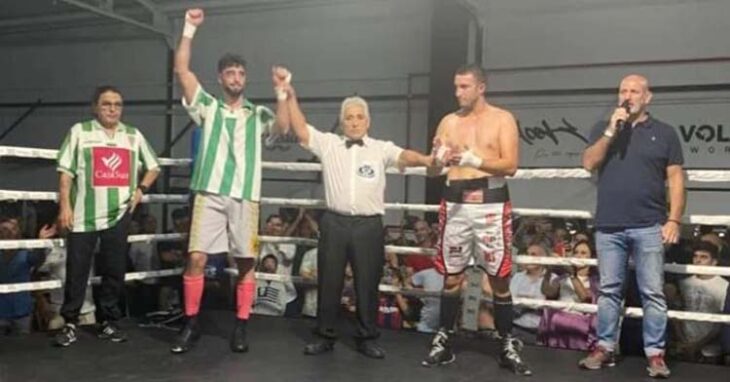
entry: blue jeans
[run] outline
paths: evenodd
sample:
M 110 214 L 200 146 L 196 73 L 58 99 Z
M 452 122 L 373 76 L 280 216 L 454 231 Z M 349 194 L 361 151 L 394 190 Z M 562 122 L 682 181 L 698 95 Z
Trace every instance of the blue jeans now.
M 643 313 L 642 325 L 645 355 L 650 356 L 664 353 L 667 321 L 667 306 L 663 291 L 664 279 L 664 250 L 661 232 L 661 226 L 657 224 L 649 227 L 619 229 L 621 230 L 601 231 L 596 232 L 596 245 L 600 277 L 600 283 L 598 303 L 598 325 L 597 332 L 599 345 L 610 351 L 614 351 L 618 336 L 618 325 L 621 312 L 629 254 L 632 254 L 636 268 L 637 283 L 642 303 Z

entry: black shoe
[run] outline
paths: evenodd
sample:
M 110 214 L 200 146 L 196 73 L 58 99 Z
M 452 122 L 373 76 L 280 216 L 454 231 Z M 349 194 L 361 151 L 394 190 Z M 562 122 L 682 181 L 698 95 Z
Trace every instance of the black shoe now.
M 200 330 L 198 324 L 197 316 L 192 316 L 188 318 L 186 323 L 178 335 L 173 345 L 170 349 L 171 353 L 180 354 L 185 353 L 191 349 L 200 337 Z
M 246 326 L 247 320 L 236 319 L 234 326 L 233 332 L 230 339 L 230 347 L 231 351 L 239 353 L 243 353 L 248 351 L 249 347 L 246 338 Z
M 375 340 L 361 340 L 357 342 L 357 350 L 364 355 L 370 358 L 377 359 L 383 359 L 385 356 L 385 352 L 383 348 L 379 346 Z
M 421 363 L 422 366 L 429 367 L 449 364 L 455 361 L 456 358 L 451 349 L 448 336 L 445 331 L 439 330 L 434 337 L 431 344 L 431 348 L 429 353 L 425 359 Z
M 532 375 L 532 372 L 526 364 L 521 360 L 520 352 L 523 346 L 522 342 L 515 338 L 508 335 L 507 337 L 503 338 L 502 349 L 499 359 L 500 366 L 508 369 L 518 375 L 527 376 Z
M 56 346 L 63 347 L 68 347 L 73 343 L 77 341 L 77 336 L 76 332 L 77 330 L 75 325 L 70 323 L 66 323 L 62 329 L 55 337 L 55 342 Z
M 332 351 L 334 348 L 334 341 L 327 339 L 319 339 L 306 345 L 304 349 L 304 355 L 318 355 L 323 353 Z
M 115 343 L 119 343 L 127 341 L 128 338 L 126 334 L 122 331 L 114 324 L 110 322 L 106 321 L 100 325 L 98 334 L 98 338 L 103 339 L 107 339 Z

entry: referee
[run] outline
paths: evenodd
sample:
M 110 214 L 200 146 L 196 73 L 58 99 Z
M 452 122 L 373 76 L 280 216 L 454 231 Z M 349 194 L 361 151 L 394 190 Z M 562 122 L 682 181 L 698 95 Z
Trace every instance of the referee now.
M 340 123 L 344 136 L 319 131 L 308 124 L 298 105 L 294 90 L 290 84 L 285 84 L 292 127 L 301 144 L 319 158 L 322 164 L 327 210 L 322 217 L 318 250 L 318 279 L 317 340 L 307 345 L 304 350 L 304 354 L 315 355 L 333 350 L 336 337 L 336 328 L 346 264 L 350 262 L 353 272 L 356 295 L 357 327 L 355 335 L 358 351 L 370 358 L 384 358 L 385 352 L 375 341 L 379 334 L 376 328 L 376 321 L 378 305 L 378 286 L 381 278 L 384 261 L 384 242 L 382 216 L 384 212 L 384 193 L 386 182 L 385 170 L 389 167 L 428 166 L 432 165 L 432 158 L 410 150 L 404 150 L 391 142 L 371 138 L 367 135 L 370 125 L 370 117 L 367 102 L 359 97 L 346 98 L 341 104 Z
M 61 314 L 65 321 L 65 325 L 55 338 L 56 345 L 66 347 L 77 340 L 76 325 L 85 296 L 93 256 L 98 242 L 100 250 L 95 262 L 102 278 L 98 306 L 101 318 L 99 337 L 115 342 L 123 342 L 127 337 L 114 323 L 122 317 L 118 302 L 124 287 L 124 278 L 126 269 L 128 228 L 132 212 L 159 174 L 159 165 L 156 155 L 139 130 L 121 121 L 123 103 L 120 91 L 113 86 L 103 86 L 96 89 L 92 102 L 94 109 L 95 119 L 79 123 L 73 126 L 63 142 L 58 154 L 57 169 L 60 175 L 59 189 L 59 228 L 69 231 L 67 239 L 66 279 Z M 146 170 L 143 179 L 138 183 L 140 165 Z

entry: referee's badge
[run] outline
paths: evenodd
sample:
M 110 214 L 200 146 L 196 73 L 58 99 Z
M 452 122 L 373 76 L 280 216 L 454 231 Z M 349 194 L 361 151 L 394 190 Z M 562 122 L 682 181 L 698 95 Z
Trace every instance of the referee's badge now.
M 370 163 L 366 162 L 359 166 L 357 170 L 357 174 L 358 176 L 367 180 L 374 180 L 376 177 L 376 168 Z

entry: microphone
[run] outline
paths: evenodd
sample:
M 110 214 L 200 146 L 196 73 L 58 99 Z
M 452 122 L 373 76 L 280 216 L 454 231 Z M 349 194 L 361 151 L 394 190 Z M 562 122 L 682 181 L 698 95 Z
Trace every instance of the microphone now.
M 617 130 L 622 130 L 625 126 L 627 121 L 622 119 L 618 119 L 620 120 L 617 120 L 616 125 Z M 620 107 L 625 109 L 629 114 L 630 112 L 629 102 L 630 101 L 626 100 L 625 101 L 621 103 Z

